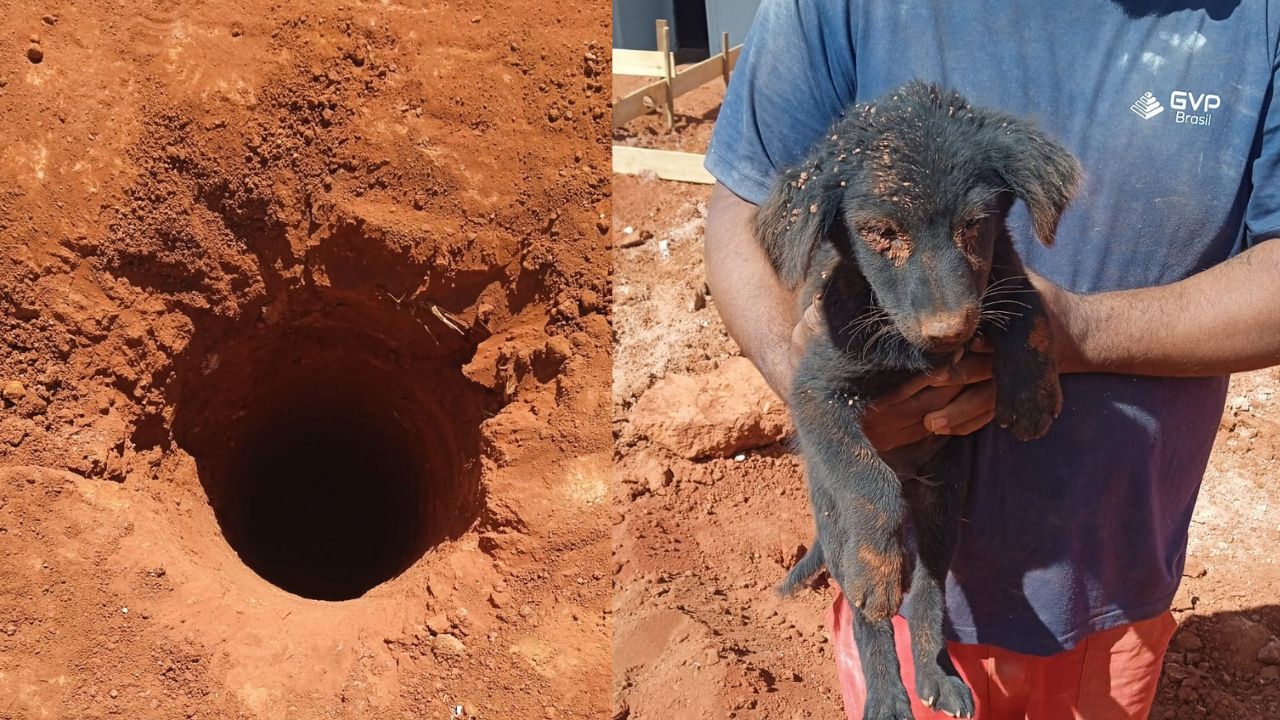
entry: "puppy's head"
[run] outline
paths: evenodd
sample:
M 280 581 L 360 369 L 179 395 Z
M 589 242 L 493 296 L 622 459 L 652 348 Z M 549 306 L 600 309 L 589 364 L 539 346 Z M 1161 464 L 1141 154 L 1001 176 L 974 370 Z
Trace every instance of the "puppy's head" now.
M 1015 198 L 1026 202 L 1039 240 L 1052 245 L 1059 220 L 1077 186 L 1080 169 L 1068 151 L 1023 121 L 998 112 L 971 107 L 961 95 L 916 81 L 872 104 L 858 106 L 842 119 L 803 165 L 786 172 L 757 216 L 757 230 L 781 279 L 794 288 L 809 274 L 819 242 L 832 242 L 843 256 L 855 262 L 903 337 L 930 352 L 948 352 L 965 344 L 976 330 L 997 239 L 1005 232 L 1004 219 Z

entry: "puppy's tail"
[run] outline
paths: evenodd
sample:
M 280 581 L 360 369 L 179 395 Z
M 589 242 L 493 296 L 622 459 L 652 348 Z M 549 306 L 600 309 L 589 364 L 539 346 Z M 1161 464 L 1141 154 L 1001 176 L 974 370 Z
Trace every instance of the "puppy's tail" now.
M 825 560 L 821 545 L 816 537 L 813 543 L 807 552 L 788 573 L 785 579 L 778 589 L 779 595 L 789 595 L 794 593 L 798 588 L 824 567 Z

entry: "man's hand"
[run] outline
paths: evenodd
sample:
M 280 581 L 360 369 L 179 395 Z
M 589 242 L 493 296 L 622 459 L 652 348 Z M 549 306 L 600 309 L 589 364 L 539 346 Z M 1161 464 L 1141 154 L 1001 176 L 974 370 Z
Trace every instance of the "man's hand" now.
M 919 441 L 930 435 L 967 435 L 981 428 L 995 417 L 995 386 L 992 377 L 990 348 L 975 341 L 955 365 L 928 374 L 917 376 L 893 392 L 876 400 L 864 417 L 863 428 L 876 451 L 883 452 Z M 812 338 L 823 331 L 819 306 L 820 298 L 815 298 L 793 330 L 790 340 L 786 386 Z
M 969 349 L 957 364 L 930 374 L 917 376 L 895 391 L 875 401 L 864 417 L 863 428 L 872 444 L 880 453 L 922 440 L 929 435 L 967 435 L 983 427 L 995 417 L 995 386 L 992 379 L 990 352 Z

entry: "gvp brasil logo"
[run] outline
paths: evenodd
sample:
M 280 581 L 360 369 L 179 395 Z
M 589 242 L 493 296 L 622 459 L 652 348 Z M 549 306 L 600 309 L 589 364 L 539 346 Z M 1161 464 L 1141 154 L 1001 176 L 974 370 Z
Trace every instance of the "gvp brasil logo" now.
M 1176 123 L 1201 126 L 1209 126 L 1212 122 L 1212 111 L 1221 107 L 1222 100 L 1220 95 L 1209 93 L 1195 93 L 1183 90 L 1176 90 L 1171 92 L 1169 100 L 1169 108 L 1174 111 L 1171 115 Z M 1145 120 L 1149 120 L 1163 112 L 1165 108 L 1151 92 L 1145 92 L 1130 108 L 1133 112 Z
M 1129 108 L 1136 114 L 1146 120 L 1148 120 L 1164 111 L 1165 109 L 1151 92 L 1146 92 Z

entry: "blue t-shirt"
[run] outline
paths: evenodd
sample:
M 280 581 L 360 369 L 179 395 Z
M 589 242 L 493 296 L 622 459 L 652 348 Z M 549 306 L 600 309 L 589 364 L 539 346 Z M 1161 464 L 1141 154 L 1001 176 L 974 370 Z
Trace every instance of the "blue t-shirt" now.
M 1034 242 L 1021 204 L 1011 214 L 1009 226 L 1026 265 L 1067 289 L 1088 293 L 1158 285 L 1181 280 L 1280 232 L 1280 108 L 1273 104 L 1280 2 L 1176 2 L 1024 0 L 765 0 L 757 14 L 716 124 L 706 166 L 719 181 L 745 200 L 760 204 L 779 169 L 800 159 L 844 109 L 918 77 L 956 88 L 972 102 L 1030 118 L 1073 151 L 1085 169 L 1082 190 L 1064 217 L 1053 249 Z M 1168 608 L 1179 583 L 1191 516 L 1225 399 L 1227 377 L 1180 379 L 1097 374 L 1063 376 L 1064 411 L 1046 438 L 1023 444 L 993 425 L 972 437 L 976 451 L 966 518 L 948 586 L 948 634 L 963 643 L 989 643 L 1027 654 L 1047 655 L 1070 648 L 1091 632 L 1153 617 Z M 1151 333 L 1159 333 L 1161 317 L 1150 317 Z

